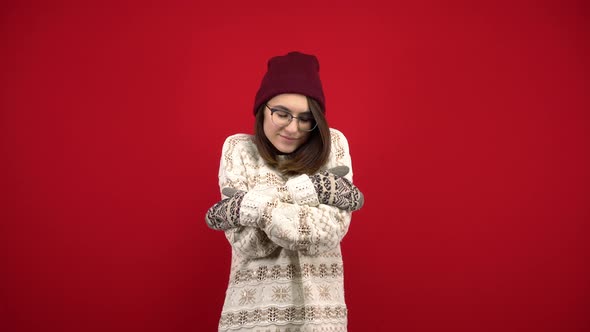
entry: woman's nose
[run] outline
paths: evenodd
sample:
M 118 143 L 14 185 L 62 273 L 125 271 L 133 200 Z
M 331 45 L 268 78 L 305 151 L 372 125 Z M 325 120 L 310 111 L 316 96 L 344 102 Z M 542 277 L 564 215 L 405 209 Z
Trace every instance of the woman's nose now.
M 296 119 L 294 118 L 285 128 L 286 131 L 294 133 L 298 132 L 298 119 Z

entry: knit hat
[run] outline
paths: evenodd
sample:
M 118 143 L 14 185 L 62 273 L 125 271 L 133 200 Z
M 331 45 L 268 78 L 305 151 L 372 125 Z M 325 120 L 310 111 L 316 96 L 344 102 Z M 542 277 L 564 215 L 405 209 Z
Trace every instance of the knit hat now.
M 298 52 L 291 52 L 286 55 L 272 57 L 268 62 L 267 67 L 267 71 L 263 78 L 259 89 L 255 97 L 254 106 L 254 115 L 260 107 L 260 106 L 275 96 L 284 93 L 296 93 L 305 95 L 312 98 L 317 101 L 325 112 L 325 100 L 321 81 L 319 75 L 319 64 L 318 60 L 315 56 Z

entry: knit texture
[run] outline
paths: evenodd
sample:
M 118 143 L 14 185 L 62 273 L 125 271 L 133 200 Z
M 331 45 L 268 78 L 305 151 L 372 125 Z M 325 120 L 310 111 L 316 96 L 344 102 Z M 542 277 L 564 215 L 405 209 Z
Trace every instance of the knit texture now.
M 321 80 L 319 74 L 319 62 L 316 56 L 299 52 L 289 52 L 288 54 L 279 56 L 272 57 L 267 64 L 267 71 L 262 79 L 260 87 L 255 96 L 254 107 L 254 115 L 257 112 L 261 105 L 273 97 L 283 93 L 296 93 L 308 96 L 315 100 L 321 105 L 321 109 L 325 112 L 325 98 Z
M 343 284 L 343 264 L 340 247 L 340 242 L 347 232 L 352 214 L 329 205 L 319 204 L 313 184 L 307 176 L 287 178 L 268 166 L 258 154 L 251 135 L 237 134 L 229 137 L 224 141 L 219 173 L 219 190 L 228 187 L 249 192 L 244 198 L 247 203 L 242 205 L 241 217 L 250 221 L 253 227 L 236 227 L 224 232 L 232 248 L 232 259 L 229 283 L 219 325 L 219 331 L 244 331 L 302 332 L 337 331 L 347 331 L 347 310 L 345 302 Z M 340 131 L 331 128 L 332 152 L 324 169 L 342 165 L 348 166 L 351 170 L 345 177 L 352 181 L 352 167 L 347 140 Z

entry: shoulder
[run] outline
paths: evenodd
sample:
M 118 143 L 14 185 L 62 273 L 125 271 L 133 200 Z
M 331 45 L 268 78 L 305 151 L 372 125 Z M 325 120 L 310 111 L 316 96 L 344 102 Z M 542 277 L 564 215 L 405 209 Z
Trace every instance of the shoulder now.
M 339 130 L 334 128 L 330 128 L 331 137 L 331 141 L 333 152 L 337 154 L 344 152 L 348 153 L 349 150 L 348 141 L 345 135 Z
M 239 133 L 228 136 L 225 140 L 223 145 L 232 145 L 249 144 L 253 144 L 253 135 L 246 134 L 242 133 Z
M 330 128 L 331 138 L 331 147 L 330 156 L 328 161 L 324 168 L 328 169 L 337 166 L 348 166 L 350 170 L 346 177 L 347 178 L 352 181 L 352 165 L 349 148 L 348 142 L 346 136 L 340 131 L 334 128 Z
M 227 157 L 230 156 L 234 156 L 242 158 L 255 158 L 258 154 L 256 146 L 254 142 L 254 135 L 239 133 L 228 136 L 225 140 L 223 144 L 222 154 Z
M 334 141 L 347 141 L 347 139 L 345 135 L 339 130 L 334 128 L 330 128 L 331 140 Z
M 330 128 L 330 132 L 332 137 L 338 136 L 343 137 L 345 137 L 343 133 L 339 130 L 335 128 Z
M 223 144 L 223 148 L 224 152 L 230 149 L 248 149 L 255 146 L 253 139 L 253 135 L 239 133 L 228 136 L 225 140 Z

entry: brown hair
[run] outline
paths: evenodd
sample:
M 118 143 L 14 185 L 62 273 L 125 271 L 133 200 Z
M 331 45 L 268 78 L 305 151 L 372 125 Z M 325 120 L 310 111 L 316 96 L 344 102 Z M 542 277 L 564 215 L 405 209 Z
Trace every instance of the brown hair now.
M 292 153 L 288 154 L 286 159 L 281 161 L 276 157 L 281 153 L 273 146 L 264 133 L 264 112 L 265 104 L 263 103 L 256 112 L 255 131 L 254 141 L 259 153 L 269 166 L 276 168 L 284 175 L 314 174 L 327 162 L 331 151 L 331 142 L 329 126 L 319 103 L 312 98 L 306 97 L 311 112 L 318 126 L 310 134 L 308 140 Z

